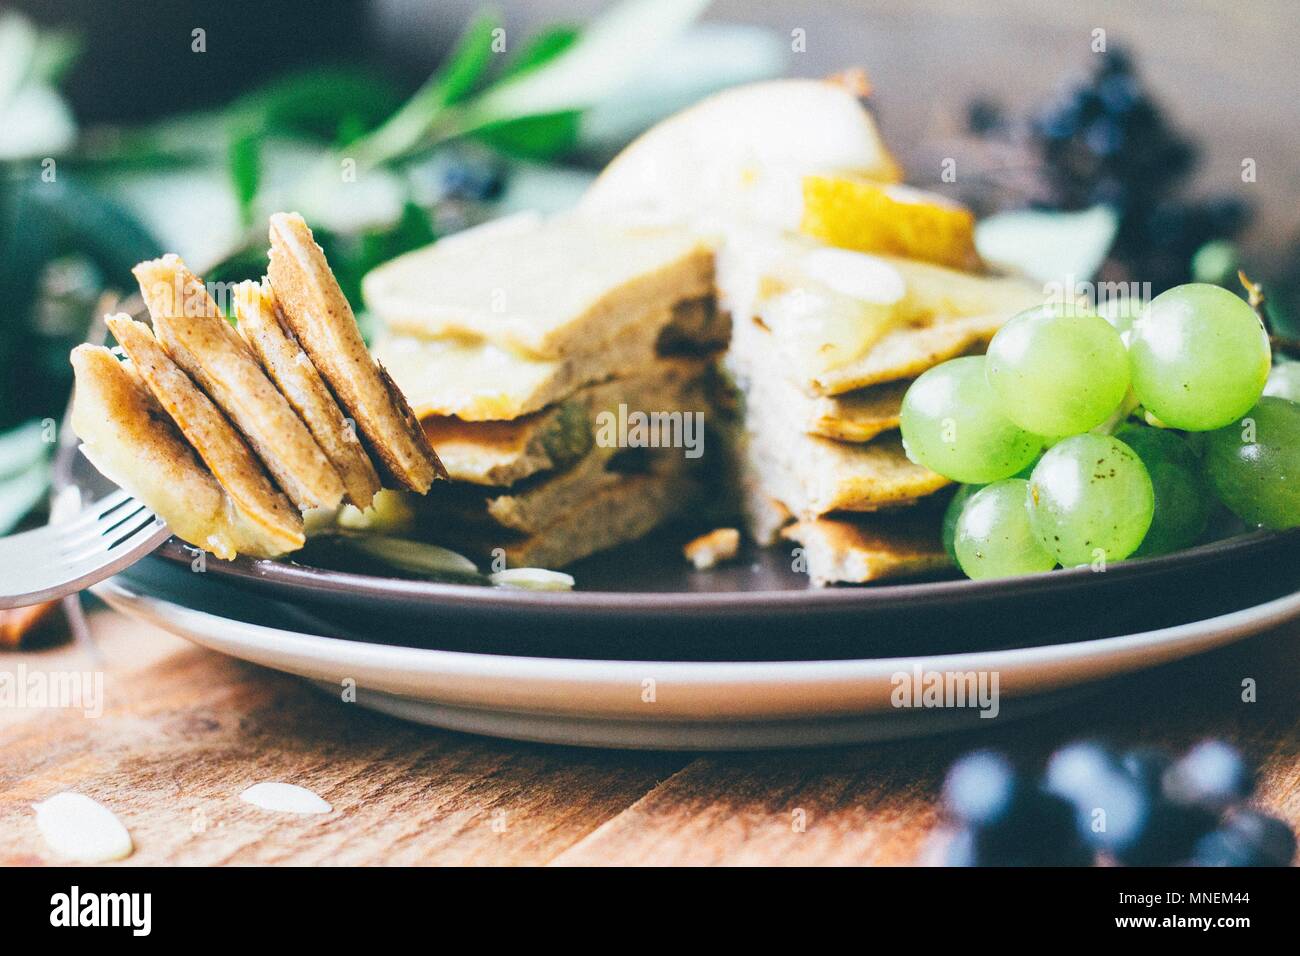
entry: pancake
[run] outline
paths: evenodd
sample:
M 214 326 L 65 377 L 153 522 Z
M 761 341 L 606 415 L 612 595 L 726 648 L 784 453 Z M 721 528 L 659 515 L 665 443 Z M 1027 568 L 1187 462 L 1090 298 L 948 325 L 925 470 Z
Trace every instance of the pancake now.
M 98 469 L 148 507 L 180 537 L 228 560 L 237 553 L 233 534 L 223 527 L 228 499 L 168 417 L 132 371 L 106 348 L 81 344 L 70 353 L 76 379 L 71 425 L 83 444 L 83 451 Z
M 265 556 L 285 553 L 301 547 L 305 540 L 301 515 L 271 482 L 257 458 L 215 405 L 168 356 L 147 326 L 123 314 L 107 317 L 107 325 L 131 360 L 134 371 L 199 456 L 251 528 L 249 539 L 257 543 L 248 552 Z M 200 541 L 190 541 L 198 547 L 208 546 Z
M 400 390 L 367 350 L 350 307 L 304 219 L 296 213 L 277 213 L 270 218 L 269 280 L 286 323 L 386 471 L 402 487 L 422 494 L 445 472 Z
M 497 235 L 493 241 L 439 243 L 404 255 L 370 272 L 362 283 L 368 309 L 392 332 L 427 339 L 464 338 L 537 359 L 561 360 L 614 338 L 628 322 L 682 300 L 711 295 L 713 288 L 713 252 L 704 241 L 682 229 L 637 229 L 593 223 L 577 217 L 563 216 Z
M 486 561 L 504 559 L 509 567 L 531 566 L 560 568 L 596 553 L 642 537 L 666 520 L 689 509 L 700 495 L 700 486 L 684 474 L 661 475 L 636 474 L 623 476 L 621 480 L 590 496 L 577 507 L 533 534 L 521 537 L 504 530 L 444 529 L 438 542 Z
M 381 339 L 374 348 L 375 355 L 391 372 L 419 417 L 453 416 L 463 421 L 511 421 L 558 403 L 584 387 L 598 382 L 632 376 L 654 363 L 666 338 L 673 342 L 672 351 L 680 351 L 691 330 L 711 324 L 699 318 L 702 302 L 696 298 L 660 306 L 625 323 L 613 340 L 595 340 L 561 360 L 534 359 L 493 344 L 459 338 L 422 339 L 397 334 Z
M 881 384 L 834 396 L 812 396 L 798 387 L 774 348 L 767 345 L 760 330 L 752 333 L 747 348 L 735 348 L 725 359 L 733 378 L 746 393 L 758 393 L 757 403 L 779 417 L 780 427 L 849 442 L 867 442 L 881 434 L 898 428 L 903 395 L 912 381 L 906 380 Z
M 866 444 L 850 444 L 796 432 L 773 431 L 749 432 L 746 446 L 748 463 L 762 490 L 801 519 L 816 517 L 835 511 L 874 511 L 909 506 L 949 485 L 948 480 L 908 460 L 897 436 L 883 436 Z
M 835 395 L 878 384 L 913 378 L 934 365 L 987 343 L 1007 319 L 1047 298 L 1042 287 L 1020 279 L 970 274 L 936 265 L 883 256 L 861 256 L 863 279 L 880 271 L 872 265 L 889 267 L 901 278 L 906 292 L 890 318 L 890 327 L 871 329 L 871 346 L 856 358 L 812 368 L 800 352 L 789 352 L 787 344 L 770 333 L 771 326 L 763 317 L 768 306 L 785 312 L 786 296 L 778 294 L 820 254 L 819 266 L 827 265 L 826 254 L 856 255 L 823 248 L 805 238 L 760 236 L 740 230 L 720 246 L 717 278 L 722 307 L 731 311 L 733 323 L 732 352 L 748 353 L 761 346 L 775 350 L 777 360 L 801 389 L 813 396 Z M 836 281 L 833 275 L 822 275 L 825 280 Z
M 816 395 L 833 396 L 879 384 L 914 378 L 942 362 L 982 349 L 1014 312 L 998 313 L 946 319 L 929 326 L 897 329 L 883 337 L 870 352 L 853 362 L 818 375 L 801 383 L 805 390 Z
M 514 421 L 466 422 L 454 417 L 435 416 L 424 419 L 423 426 L 453 480 L 491 486 L 508 486 L 541 472 L 564 468 L 586 454 L 593 445 L 596 415 L 602 410 L 613 410 L 621 402 L 633 409 L 651 410 L 706 409 L 702 383 L 709 359 L 672 358 L 660 359 L 629 377 L 588 386 L 555 405 Z
M 938 521 L 933 514 L 918 515 L 911 512 L 849 519 L 823 518 L 798 522 L 784 529 L 782 536 L 797 543 L 802 550 L 795 554 L 796 565 L 806 571 L 815 585 L 824 586 L 835 583 L 863 583 L 885 579 L 929 574 L 951 567 L 951 561 L 941 545 Z
M 348 501 L 359 508 L 366 509 L 380 488 L 380 480 L 375 468 L 311 360 L 282 324 L 269 282 L 242 282 L 235 287 L 233 297 L 239 333 L 257 357 L 266 373 L 303 422 L 340 478 Z
M 170 255 L 138 264 L 133 270 L 153 321 L 154 332 L 176 364 L 186 371 L 238 428 L 283 491 L 298 508 L 337 508 L 345 492 L 342 480 L 301 419 L 266 374 L 249 347 L 224 318 L 201 280 L 188 270 L 179 256 Z
M 566 467 L 587 453 L 594 440 L 590 417 L 583 403 L 575 397 L 527 416 L 510 421 L 467 422 L 451 416 L 431 416 L 422 421 L 427 437 L 438 450 L 451 480 L 485 486 L 508 486 L 538 473 Z
M 812 434 L 848 442 L 861 443 L 869 441 L 886 431 L 891 431 L 899 427 L 902 399 L 912 381 L 906 380 L 866 388 L 836 396 L 809 399 L 797 389 L 791 389 L 786 393 L 803 419 L 807 431 Z M 800 400 L 794 396 L 802 397 L 804 402 L 794 405 Z
M 618 450 L 596 447 L 570 468 L 554 474 L 540 475 L 515 487 L 485 494 L 482 489 L 447 487 L 425 505 L 425 512 L 447 517 L 459 524 L 482 528 L 493 526 L 530 534 L 542 533 L 549 525 L 563 520 L 570 514 L 584 510 L 589 499 L 632 478 L 647 474 L 666 476 L 684 472 L 687 462 L 679 449 L 664 449 L 642 455 L 638 452 L 620 456 Z M 637 454 L 636 468 L 623 467 L 622 462 L 632 454 Z

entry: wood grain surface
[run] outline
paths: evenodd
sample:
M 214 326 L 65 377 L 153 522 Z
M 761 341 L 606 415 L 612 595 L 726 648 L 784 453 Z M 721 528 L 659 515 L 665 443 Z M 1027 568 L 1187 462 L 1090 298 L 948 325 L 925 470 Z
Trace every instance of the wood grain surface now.
M 978 745 L 1000 746 L 1031 760 L 1082 734 L 1180 749 L 1211 734 L 1235 741 L 1261 766 L 1257 803 L 1300 826 L 1300 626 L 1137 676 L 1055 714 L 978 733 L 831 750 L 704 755 L 598 751 L 492 740 L 409 725 L 328 698 L 295 679 L 202 650 L 149 626 L 100 610 L 91 619 L 103 662 L 98 666 L 74 646 L 0 655 L 0 672 L 103 668 L 105 710 L 99 718 L 68 710 L 0 708 L 0 864 L 55 863 L 36 831 L 31 804 L 67 788 L 85 792 L 118 813 L 136 841 L 132 864 L 742 865 L 835 864 L 912 864 L 924 859 L 938 820 L 935 795 L 945 767 L 960 752 Z M 306 785 L 334 805 L 330 814 L 303 818 L 260 810 L 238 800 L 246 786 L 270 779 Z M 1256 703 L 1242 701 L 1242 681 L 1255 680 Z

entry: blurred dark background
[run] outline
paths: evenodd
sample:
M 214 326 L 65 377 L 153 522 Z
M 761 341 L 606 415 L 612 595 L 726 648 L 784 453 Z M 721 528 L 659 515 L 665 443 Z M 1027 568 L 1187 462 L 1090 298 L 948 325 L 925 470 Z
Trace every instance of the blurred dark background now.
M 1202 151 L 1193 182 L 1196 190 L 1241 192 L 1257 208 L 1245 245 L 1266 255 L 1296 229 L 1300 199 L 1300 151 L 1294 143 L 1300 119 L 1295 52 L 1300 45 L 1300 20 L 1294 0 L 1162 0 L 1077 3 L 1036 0 L 789 0 L 715 0 L 704 17 L 710 21 L 761 24 L 784 38 L 797 28 L 806 31 L 806 52 L 788 53 L 786 73 L 816 77 L 852 65 L 866 66 L 877 89 L 877 108 L 888 140 L 905 161 L 929 160 L 921 144 L 963 122 L 962 108 L 974 96 L 993 96 L 1012 113 L 1028 111 L 1055 91 L 1063 77 L 1087 67 L 1094 28 L 1132 52 L 1144 80 L 1174 123 L 1194 134 Z M 222 102 L 271 78 L 314 63 L 341 61 L 374 63 L 412 90 L 437 65 L 479 4 L 469 0 L 196 0 L 10 0 L 5 6 L 23 10 L 39 23 L 79 27 L 87 41 L 81 58 L 69 75 L 64 88 L 81 122 L 134 122 Z M 599 0 L 496 0 L 506 29 L 524 34 L 556 21 L 583 22 L 613 5 Z M 197 26 L 207 30 L 208 57 L 190 55 L 190 31 Z M 1249 156 L 1258 162 L 1258 182 L 1242 184 L 1240 163 Z

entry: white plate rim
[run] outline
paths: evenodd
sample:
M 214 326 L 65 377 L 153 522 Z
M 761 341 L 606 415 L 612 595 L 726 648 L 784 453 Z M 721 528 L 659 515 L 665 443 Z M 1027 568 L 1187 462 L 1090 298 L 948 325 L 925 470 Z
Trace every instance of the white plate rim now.
M 635 721 L 698 721 L 821 718 L 893 712 L 894 675 L 921 672 L 997 672 L 1000 696 L 1010 698 L 1034 696 L 1138 671 L 1240 640 L 1300 617 L 1300 591 L 1212 618 L 1148 631 L 1070 644 L 949 654 L 834 661 L 680 662 L 543 658 L 373 644 L 229 619 L 153 596 L 117 577 L 95 586 L 95 593 L 115 609 L 219 652 L 311 680 L 339 683 L 348 678 L 369 691 L 449 705 L 501 711 Z M 644 700 L 648 680 L 653 681 L 654 701 Z

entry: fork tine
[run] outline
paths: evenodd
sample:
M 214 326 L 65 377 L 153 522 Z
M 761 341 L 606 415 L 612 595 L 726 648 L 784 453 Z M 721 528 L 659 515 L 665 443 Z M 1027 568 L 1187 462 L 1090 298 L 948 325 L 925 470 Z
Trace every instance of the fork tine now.
M 62 560 L 71 564 L 75 564 L 87 557 L 102 555 L 111 550 L 121 541 L 125 540 L 142 528 L 154 523 L 160 523 L 156 517 L 146 509 L 140 508 L 128 518 L 99 533 L 87 535 L 65 544 L 62 554 Z
M 60 548 L 64 553 L 81 547 L 112 532 L 117 527 L 131 521 L 138 515 L 147 510 L 143 504 L 129 497 L 122 502 L 118 502 L 108 509 L 90 508 L 91 520 L 53 526 L 62 543 Z
M 113 573 L 130 564 L 138 557 L 157 547 L 170 533 L 159 519 L 153 518 L 125 537 L 115 541 L 110 549 L 90 553 L 66 566 L 66 576 L 70 579 L 75 579 L 107 567 L 111 568 Z M 96 575 L 96 581 L 110 575 L 105 573 Z
M 95 533 L 102 537 L 111 535 L 116 529 L 134 520 L 137 515 L 147 511 L 146 506 L 137 501 L 132 501 L 103 516 L 94 526 Z
M 118 490 L 84 508 L 69 520 L 59 523 L 57 527 L 66 532 L 70 532 L 75 535 L 78 530 L 95 524 L 110 513 L 119 509 L 128 502 L 132 500 L 132 496 L 124 490 Z

